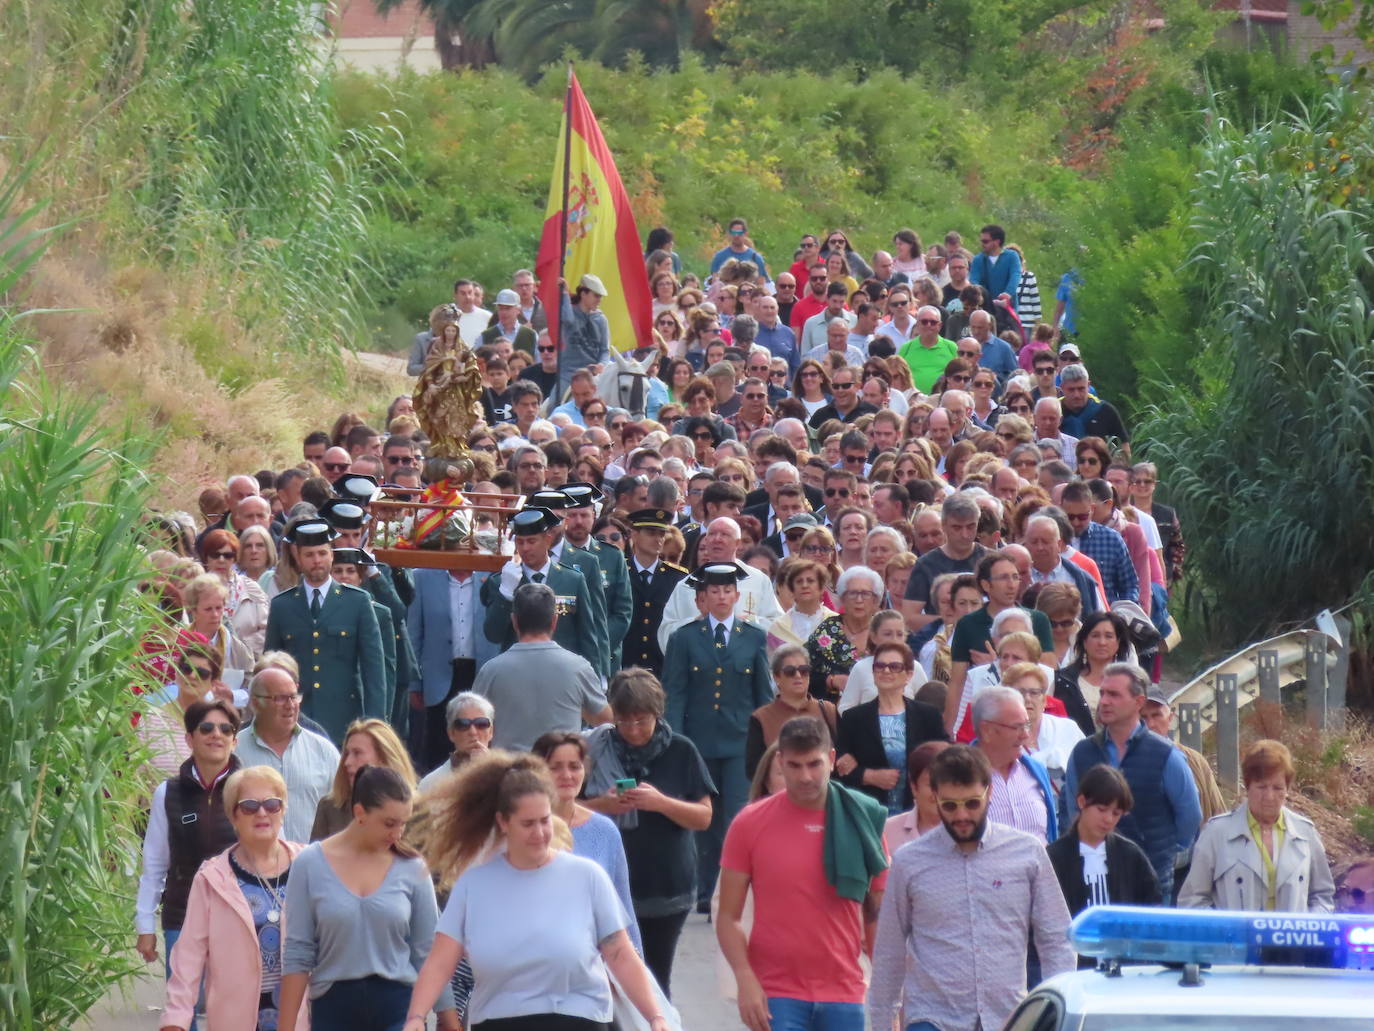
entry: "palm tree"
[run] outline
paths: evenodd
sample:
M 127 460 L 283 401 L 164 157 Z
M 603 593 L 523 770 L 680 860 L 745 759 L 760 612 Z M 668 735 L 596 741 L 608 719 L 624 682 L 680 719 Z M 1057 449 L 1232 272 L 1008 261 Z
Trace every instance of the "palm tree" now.
M 419 7 L 431 17 L 435 24 L 435 48 L 444 69 L 467 67 L 481 68 L 495 60 L 495 53 L 490 36 L 472 30 L 471 20 L 489 0 L 419 0 Z M 407 0 L 373 0 L 378 13 L 386 14 L 403 5 Z

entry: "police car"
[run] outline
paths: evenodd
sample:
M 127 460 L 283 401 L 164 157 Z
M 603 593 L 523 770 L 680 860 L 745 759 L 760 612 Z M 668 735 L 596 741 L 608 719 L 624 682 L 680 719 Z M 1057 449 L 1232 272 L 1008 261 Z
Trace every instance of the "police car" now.
M 1069 938 L 1078 954 L 1098 958 L 1098 968 L 1053 977 L 1033 990 L 1010 1017 L 1003 1031 L 1363 1031 L 1374 1031 L 1374 917 L 1163 909 L 1104 905 L 1081 912 L 1070 927 Z

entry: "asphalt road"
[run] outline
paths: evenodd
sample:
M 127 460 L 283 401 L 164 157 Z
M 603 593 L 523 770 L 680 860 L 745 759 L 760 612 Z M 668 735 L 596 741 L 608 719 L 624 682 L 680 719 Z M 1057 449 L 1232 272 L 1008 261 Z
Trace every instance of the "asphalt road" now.
M 720 997 L 716 977 L 716 945 L 713 931 L 705 917 L 693 914 L 689 919 L 679 946 L 673 978 L 673 997 L 682 1015 L 684 1031 L 736 1031 L 743 1028 L 734 1005 Z M 83 1031 L 156 1031 L 163 998 L 163 985 L 160 978 L 149 976 L 138 980 L 125 992 L 111 993 L 78 1029 Z M 202 1026 L 201 1031 L 216 1031 L 213 1027 Z

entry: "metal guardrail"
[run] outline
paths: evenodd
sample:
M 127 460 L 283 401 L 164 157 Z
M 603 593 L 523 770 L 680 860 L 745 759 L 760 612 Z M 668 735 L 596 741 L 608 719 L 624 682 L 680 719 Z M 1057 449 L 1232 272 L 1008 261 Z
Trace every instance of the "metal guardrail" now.
M 1345 676 L 1348 665 L 1345 643 L 1350 630 L 1349 622 L 1325 612 L 1316 618 L 1317 629 L 1299 629 L 1251 645 L 1202 672 L 1169 697 L 1176 714 L 1179 740 L 1190 747 L 1202 751 L 1204 732 L 1215 727 L 1216 765 L 1219 783 L 1235 792 L 1239 787 L 1239 710 L 1259 700 L 1280 704 L 1284 687 L 1305 681 L 1307 723 L 1322 730 L 1343 726 L 1345 715 Z

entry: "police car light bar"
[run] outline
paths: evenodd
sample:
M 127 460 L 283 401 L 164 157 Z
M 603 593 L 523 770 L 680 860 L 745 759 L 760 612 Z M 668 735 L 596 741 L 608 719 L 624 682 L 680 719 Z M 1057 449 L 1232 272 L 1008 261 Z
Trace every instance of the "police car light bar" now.
M 1181 964 L 1277 965 L 1337 969 L 1374 970 L 1374 918 L 1335 915 L 1196 910 L 1119 906 L 1100 906 L 1087 909 L 1075 918 L 1069 930 L 1070 943 L 1079 954 L 1110 960 Z

